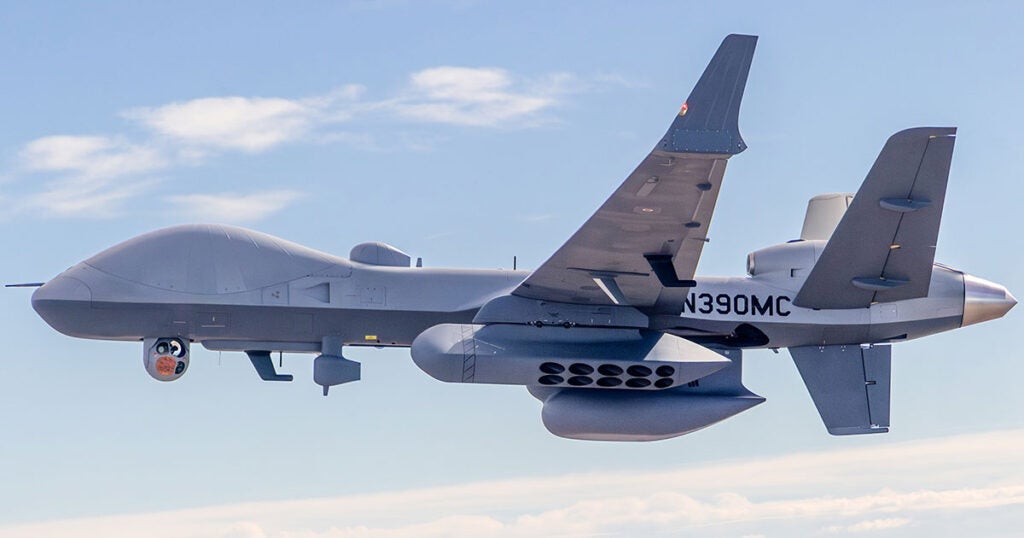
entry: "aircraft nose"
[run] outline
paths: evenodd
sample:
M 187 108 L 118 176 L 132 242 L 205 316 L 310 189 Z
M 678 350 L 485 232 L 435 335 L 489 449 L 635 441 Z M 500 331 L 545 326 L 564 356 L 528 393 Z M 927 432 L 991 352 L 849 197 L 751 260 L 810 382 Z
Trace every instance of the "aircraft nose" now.
M 968 274 L 964 274 L 965 293 L 962 326 L 966 326 L 1003 317 L 1012 308 L 1018 303 L 1015 297 L 1003 286 Z
M 87 285 L 79 279 L 72 277 L 60 275 L 47 282 L 33 293 L 32 298 L 33 305 L 38 302 L 59 300 L 66 301 L 91 301 L 91 291 Z
M 83 282 L 76 278 L 61 275 L 54 278 L 36 290 L 32 296 L 32 307 L 50 325 L 56 327 L 65 323 L 64 319 L 71 308 L 82 305 L 88 308 L 91 303 L 92 294 L 90 288 Z

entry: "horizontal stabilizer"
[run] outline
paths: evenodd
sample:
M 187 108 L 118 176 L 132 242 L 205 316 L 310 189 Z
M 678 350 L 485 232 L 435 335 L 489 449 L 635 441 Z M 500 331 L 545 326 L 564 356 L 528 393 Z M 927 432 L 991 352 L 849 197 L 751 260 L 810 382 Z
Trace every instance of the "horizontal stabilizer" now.
M 793 302 L 800 307 L 822 309 L 843 309 L 867 307 L 874 302 L 888 302 L 924 297 L 928 294 L 935 251 L 955 137 L 955 128 L 913 128 L 896 133 L 888 140 Z
M 888 432 L 889 423 L 890 395 L 891 347 L 887 345 L 876 345 L 869 348 L 853 346 L 810 346 L 789 348 L 791 355 L 829 433 L 836 435 L 847 435 Z

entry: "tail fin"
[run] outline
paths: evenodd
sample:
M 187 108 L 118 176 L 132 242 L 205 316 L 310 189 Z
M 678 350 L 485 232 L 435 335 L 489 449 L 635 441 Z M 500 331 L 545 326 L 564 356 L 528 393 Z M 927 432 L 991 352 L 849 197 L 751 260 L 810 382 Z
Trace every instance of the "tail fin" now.
M 658 146 L 659 150 L 682 153 L 738 154 L 747 148 L 738 130 L 738 116 L 741 101 L 758 36 L 732 34 L 725 38 L 669 129 Z
M 888 302 L 927 296 L 956 132 L 956 128 L 913 128 L 896 133 L 888 140 L 793 302 L 799 307 L 837 309 L 867 307 L 873 302 Z

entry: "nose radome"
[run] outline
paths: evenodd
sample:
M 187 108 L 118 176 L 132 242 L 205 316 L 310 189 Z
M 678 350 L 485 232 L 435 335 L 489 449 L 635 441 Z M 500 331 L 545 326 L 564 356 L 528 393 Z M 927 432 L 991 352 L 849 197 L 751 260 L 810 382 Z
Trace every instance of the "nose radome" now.
M 964 310 L 962 322 L 962 326 L 966 326 L 1003 317 L 1012 308 L 1018 303 L 1015 298 L 1004 286 L 964 273 Z
M 62 274 L 54 278 L 39 288 L 32 294 L 32 307 L 44 321 L 56 330 L 67 335 L 85 337 L 93 333 L 87 327 L 95 320 L 91 310 L 92 291 L 86 283 L 76 278 Z
M 78 279 L 70 276 L 59 275 L 46 283 L 35 291 L 32 296 L 33 303 L 40 301 L 60 300 L 65 301 L 91 301 L 91 290 L 85 283 Z
M 31 299 L 33 307 L 42 318 L 52 325 L 56 322 L 63 312 L 72 304 L 83 304 L 87 305 L 91 302 L 92 294 L 90 288 L 83 282 L 76 278 L 61 275 L 54 278 L 36 290 L 33 294 Z

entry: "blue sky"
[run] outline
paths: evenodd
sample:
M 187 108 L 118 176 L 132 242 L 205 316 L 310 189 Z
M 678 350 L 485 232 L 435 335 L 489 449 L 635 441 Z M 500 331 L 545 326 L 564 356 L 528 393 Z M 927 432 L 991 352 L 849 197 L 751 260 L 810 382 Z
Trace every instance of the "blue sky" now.
M 750 149 L 731 160 L 699 274 L 742 275 L 746 252 L 798 236 L 807 199 L 822 192 L 855 191 L 887 136 L 908 126 L 951 125 L 959 128 L 937 260 L 1024 293 L 1020 224 L 1024 74 L 1024 10 L 1012 3 L 918 2 L 858 5 L 643 2 L 518 3 L 365 1 L 280 5 L 271 2 L 7 4 L 0 15 L 0 192 L 4 282 L 42 281 L 112 244 L 149 230 L 182 222 L 229 221 L 342 256 L 357 242 L 383 240 L 424 259 L 425 265 L 486 268 L 536 266 L 555 250 L 627 175 L 660 137 L 724 34 L 760 35 L 739 124 Z M 647 444 L 584 443 L 552 437 L 540 423 L 539 404 L 521 388 L 443 385 L 415 369 L 406 350 L 352 350 L 348 356 L 363 363 L 363 380 L 320 397 L 307 356 L 286 356 L 284 370 L 297 376 L 294 384 L 262 384 L 242 355 L 197 350 L 188 376 L 162 385 L 143 373 L 138 345 L 69 339 L 53 331 L 31 312 L 28 290 L 5 290 L 0 342 L 0 536 L 140 534 L 157 528 L 176 536 L 481 536 L 633 534 L 637 532 L 737 536 L 865 534 L 926 536 L 978 528 L 1009 536 L 1024 523 L 1024 398 L 1016 333 L 1023 328 L 1018 310 L 1002 320 L 894 347 L 892 432 L 878 437 L 828 437 L 787 353 L 749 352 L 744 382 L 768 402 L 710 429 L 669 441 Z

